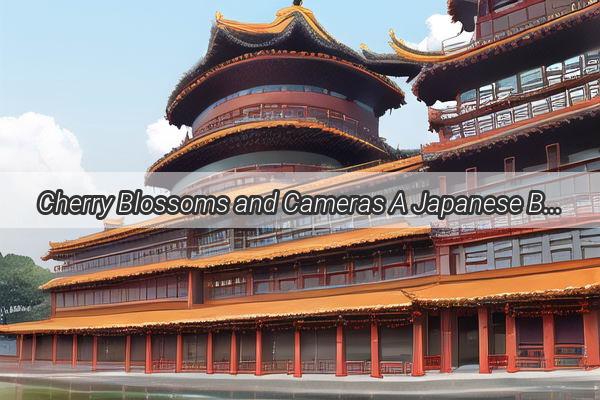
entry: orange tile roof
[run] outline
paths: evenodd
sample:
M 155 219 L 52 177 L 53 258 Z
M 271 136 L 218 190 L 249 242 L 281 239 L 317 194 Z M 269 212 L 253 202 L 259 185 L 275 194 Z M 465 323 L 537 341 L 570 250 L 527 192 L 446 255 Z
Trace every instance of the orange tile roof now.
M 286 318 L 343 313 L 368 312 L 405 309 L 411 305 L 411 301 L 399 290 L 382 291 L 358 293 L 287 300 L 256 302 L 246 302 L 233 304 L 209 305 L 194 309 L 150 311 L 115 314 L 100 317 L 96 316 L 66 317 L 55 318 L 42 321 L 31 322 L 0 326 L 0 333 L 25 333 L 78 332 L 94 330 L 122 330 L 146 328 L 157 328 L 176 325 L 198 325 L 231 321 L 252 321 L 257 319 Z
M 82 332 L 96 330 L 129 330 L 179 326 L 194 326 L 216 324 L 224 322 L 241 322 L 262 319 L 277 319 L 350 313 L 363 313 L 407 310 L 414 305 L 425 307 L 472 306 L 513 301 L 538 301 L 569 297 L 598 296 L 600 292 L 600 260 L 592 259 L 499 270 L 486 271 L 464 275 L 444 276 L 433 276 L 397 281 L 382 282 L 361 287 L 317 291 L 295 294 L 293 299 L 274 300 L 268 296 L 256 296 L 250 299 L 239 299 L 237 303 L 225 302 L 204 305 L 198 308 L 186 309 L 118 313 L 106 315 L 60 317 L 47 320 L 0 326 L 0 333 L 25 333 Z
M 546 265 L 479 272 L 465 275 L 441 276 L 438 282 L 420 287 L 406 289 L 405 293 L 416 303 L 426 306 L 460 306 L 475 305 L 483 303 L 496 303 L 508 301 L 527 301 L 546 300 L 560 297 L 594 295 L 600 294 L 600 261 L 596 259 L 571 261 L 554 265 Z
M 41 259 L 48 260 L 60 253 L 79 249 L 94 245 L 104 244 L 135 235 L 166 227 L 171 223 L 179 219 L 179 216 L 166 216 L 155 217 L 149 220 L 134 224 L 103 231 L 80 237 L 76 239 L 59 242 L 50 242 L 50 251 Z M 321 188 L 332 184 L 332 180 L 336 180 L 341 179 L 345 181 L 355 179 L 364 172 L 379 172 L 412 171 L 423 167 L 423 160 L 421 155 L 411 157 L 384 163 L 380 165 L 356 171 L 345 174 L 309 184 L 311 189 Z M 258 193 L 258 189 L 253 186 L 254 194 Z M 304 185 L 295 189 L 302 188 L 304 191 Z
M 174 260 L 140 266 L 119 268 L 78 275 L 55 278 L 40 287 L 44 290 L 83 284 L 88 284 L 156 273 L 186 268 L 196 268 L 200 269 L 223 266 L 265 261 L 322 251 L 348 247 L 355 245 L 426 234 L 430 232 L 430 227 L 397 227 L 367 228 L 291 241 L 262 247 L 250 248 L 223 254 L 197 259 L 184 259 Z

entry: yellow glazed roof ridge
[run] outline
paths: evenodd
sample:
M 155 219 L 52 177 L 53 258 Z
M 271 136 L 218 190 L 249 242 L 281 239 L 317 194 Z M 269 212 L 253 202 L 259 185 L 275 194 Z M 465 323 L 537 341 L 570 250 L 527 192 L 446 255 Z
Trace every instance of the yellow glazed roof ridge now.
M 568 19 L 577 17 L 581 14 L 588 12 L 595 7 L 600 7 L 600 2 L 596 2 L 576 11 L 566 14 L 562 16 L 516 33 L 500 40 L 494 41 L 461 51 L 447 54 L 441 54 L 438 52 L 423 52 L 412 48 L 406 45 L 402 39 L 397 38 L 393 30 L 389 32 L 391 40 L 389 44 L 398 56 L 410 61 L 425 63 L 440 63 L 460 60 L 477 55 L 492 48 L 496 47 L 527 36 L 531 33 Z
M 299 14 L 322 39 L 331 42 L 337 42 L 321 25 L 317 20 L 313 13 L 310 9 L 300 6 L 288 6 L 277 11 L 275 18 L 272 22 L 266 23 L 246 23 L 233 20 L 224 19 L 222 14 L 219 12 L 216 13 L 216 26 L 221 29 L 228 29 L 251 34 L 275 34 L 283 32 Z
M 160 272 L 171 271 L 187 268 L 195 268 L 202 269 L 214 267 L 234 265 L 265 261 L 317 252 L 342 248 L 360 244 L 370 243 L 410 236 L 424 235 L 430 232 L 430 227 L 414 227 L 393 225 L 379 228 L 366 228 L 290 241 L 261 247 L 249 248 L 228 253 L 196 259 L 180 259 L 145 265 L 104 270 L 85 274 L 55 278 L 39 287 L 45 290 L 69 286 L 94 283 L 129 277 L 147 275 Z

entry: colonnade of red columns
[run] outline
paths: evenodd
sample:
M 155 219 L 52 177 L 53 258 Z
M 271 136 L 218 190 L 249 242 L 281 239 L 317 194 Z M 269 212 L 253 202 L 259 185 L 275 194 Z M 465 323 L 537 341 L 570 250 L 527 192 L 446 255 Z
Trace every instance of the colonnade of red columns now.
M 600 310 L 592 310 L 583 314 L 583 327 L 586 363 L 586 367 L 600 367 Z M 441 351 L 440 358 L 440 372 L 446 373 L 452 371 L 452 354 L 453 330 L 452 325 L 453 311 L 446 309 L 440 311 Z M 413 343 L 412 376 L 424 376 L 424 315 L 416 312 L 413 316 Z M 480 306 L 477 311 L 479 338 L 479 373 L 490 373 L 488 342 L 489 338 L 489 308 Z M 543 345 L 545 370 L 555 370 L 554 314 L 546 312 L 543 316 Z M 517 334 L 515 317 L 509 313 L 505 314 L 507 372 L 514 372 L 518 371 L 517 360 Z M 371 377 L 381 378 L 379 327 L 376 321 L 370 323 L 371 351 Z M 348 372 L 346 366 L 344 328 L 341 322 L 336 329 L 336 376 L 346 376 Z M 301 344 L 301 330 L 297 326 L 294 331 L 294 347 L 293 376 L 302 377 Z M 255 362 L 255 375 L 264 374 L 262 359 L 262 329 L 257 327 L 256 333 Z M 230 364 L 229 374 L 238 374 L 238 352 L 237 333 L 234 329 L 231 333 Z M 214 374 L 213 357 L 213 332 L 208 331 L 207 338 L 206 369 L 207 374 Z M 176 344 L 176 359 L 175 372 L 183 372 L 183 335 L 178 333 Z M 152 337 L 149 332 L 146 336 L 145 361 L 145 373 L 152 373 Z M 131 335 L 126 335 L 125 340 L 125 372 L 131 371 Z M 93 372 L 97 369 L 98 355 L 98 336 L 92 336 L 92 355 L 91 366 Z M 71 367 L 76 368 L 78 360 L 78 335 L 72 335 Z M 57 351 L 58 335 L 52 335 L 51 359 L 53 364 L 57 364 Z M 23 361 L 23 349 L 24 335 L 19 335 L 17 357 L 20 365 Z M 31 348 L 31 363 L 35 362 L 37 339 L 33 333 Z

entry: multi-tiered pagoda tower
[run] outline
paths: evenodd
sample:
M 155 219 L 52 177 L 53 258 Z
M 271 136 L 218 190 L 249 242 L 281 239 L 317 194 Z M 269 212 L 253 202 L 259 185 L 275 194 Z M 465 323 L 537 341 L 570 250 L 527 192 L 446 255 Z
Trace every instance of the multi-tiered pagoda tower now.
M 17 353 L 6 358 L 27 368 L 52 364 L 92 370 L 123 370 L 262 374 L 285 373 L 300 376 L 305 373 L 366 374 L 376 377 L 394 374 L 423 375 L 427 371 L 449 372 L 475 363 L 483 374 L 499 368 L 512 372 L 524 369 L 588 368 L 600 366 L 600 231 L 595 229 L 533 229 L 441 234 L 428 228 L 351 229 L 312 236 L 304 230 L 171 229 L 163 223 L 117 227 L 67 242 L 53 243 L 46 258 L 63 262 L 57 277 L 42 287 L 52 294 L 52 317 L 44 321 L 3 326 L 0 332 L 15 336 Z M 393 54 L 357 53 L 333 39 L 306 8 L 296 5 L 280 10 L 272 24 L 245 24 L 217 17 L 205 58 L 184 77 L 169 100 L 166 114 L 173 125 L 191 125 L 193 135 L 150 167 L 147 182 L 183 192 L 188 181 L 171 182 L 161 179 L 159 172 L 316 171 L 359 169 L 366 171 L 517 171 L 596 170 L 598 162 L 598 25 L 598 2 L 542 0 L 454 0 L 448 4 L 451 15 L 476 34 L 467 47 L 432 53 L 414 51 L 392 35 Z M 384 75 L 415 77 L 414 92 L 430 107 L 430 125 L 441 138 L 413 157 L 400 159 L 378 135 L 378 117 L 405 102 L 402 91 Z

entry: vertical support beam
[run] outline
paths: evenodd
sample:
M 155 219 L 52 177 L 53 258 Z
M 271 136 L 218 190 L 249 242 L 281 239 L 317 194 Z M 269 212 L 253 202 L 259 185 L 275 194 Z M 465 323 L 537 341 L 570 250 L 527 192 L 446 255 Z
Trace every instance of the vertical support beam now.
M 586 367 L 596 367 L 600 366 L 600 335 L 599 331 L 600 327 L 600 311 L 596 309 L 583 314 L 583 320 L 584 338 L 586 361 Z
M 259 376 L 263 375 L 262 362 L 262 331 L 260 327 L 257 327 L 256 330 L 255 356 L 256 365 L 255 366 L 255 376 Z
M 206 360 L 206 373 L 209 374 L 213 374 L 214 372 L 213 357 L 213 333 L 214 332 L 210 331 L 207 334 L 207 339 Z
M 479 348 L 479 373 L 491 373 L 489 365 L 489 313 L 487 307 L 479 307 L 477 311 L 478 317 Z
M 423 327 L 424 323 L 424 319 L 423 315 L 419 312 L 415 312 L 413 315 L 413 355 L 412 376 L 421 376 L 425 375 L 424 368 L 424 358 L 423 337 L 424 331 Z
M 127 373 L 131 371 L 131 335 L 127 335 L 126 337 L 125 348 L 125 363 L 124 368 Z
M 450 309 L 445 309 L 440 311 L 441 344 L 441 358 L 440 373 L 448 373 L 452 372 L 452 313 Z
M 152 356 L 152 337 L 150 333 L 146 333 L 145 354 L 145 373 L 148 374 L 152 373 L 152 367 L 153 363 Z
M 19 367 L 21 366 L 23 359 L 24 338 L 24 336 L 22 333 L 19 337 L 18 358 L 18 363 Z
M 53 336 L 52 334 L 51 354 L 52 364 L 55 365 L 56 365 L 57 361 L 57 347 L 58 335 L 54 334 Z
M 192 308 L 193 304 L 193 298 L 194 278 L 194 274 L 192 270 L 191 270 L 189 271 L 188 272 L 188 299 L 187 304 L 188 308 Z
M 371 323 L 370 331 L 371 335 L 371 377 L 378 378 L 382 378 L 382 375 L 380 371 L 380 355 L 379 336 L 378 323 L 374 319 Z
M 233 375 L 237 375 L 238 371 L 238 356 L 237 339 L 237 335 L 235 330 L 231 331 L 230 355 L 230 374 Z
M 545 364 L 545 370 L 554 370 L 555 368 L 554 362 L 555 358 L 555 348 L 554 325 L 554 315 L 551 313 L 544 313 L 543 316 L 543 345 Z
M 182 372 L 183 368 L 183 338 L 181 333 L 178 333 L 176 339 L 176 363 L 175 372 L 178 373 Z
M 77 367 L 77 363 L 78 343 L 78 338 L 76 334 L 75 333 L 72 337 L 72 350 L 71 365 L 72 369 Z
M 91 370 L 96 372 L 97 368 L 98 350 L 98 337 L 93 335 L 92 340 L 92 361 Z
M 511 315 L 507 309 L 505 316 L 505 327 L 506 331 L 505 336 L 505 344 L 507 360 L 507 372 L 512 373 L 517 372 L 518 370 L 516 361 L 517 357 L 517 341 L 516 324 L 515 317 Z
M 347 371 L 345 350 L 344 337 L 344 332 L 343 323 L 338 323 L 336 330 L 336 376 L 347 376 Z
M 35 361 L 36 349 L 36 334 L 33 334 L 32 337 L 32 348 L 31 359 L 32 365 Z
M 298 378 L 302 376 L 301 353 L 301 332 L 298 326 L 297 328 L 296 326 L 294 334 L 294 371 L 293 376 Z

